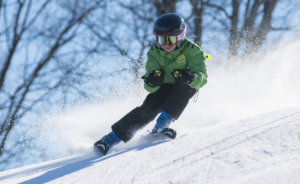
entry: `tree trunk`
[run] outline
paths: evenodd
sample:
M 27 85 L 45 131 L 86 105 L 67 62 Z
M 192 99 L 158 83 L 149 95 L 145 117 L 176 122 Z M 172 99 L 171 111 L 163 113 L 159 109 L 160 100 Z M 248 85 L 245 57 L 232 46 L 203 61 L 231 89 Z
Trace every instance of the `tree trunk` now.
M 232 0 L 232 14 L 230 18 L 231 20 L 230 38 L 229 45 L 229 51 L 228 58 L 229 60 L 238 55 L 238 49 L 240 46 L 241 38 L 238 30 L 238 26 L 239 18 L 238 20 L 240 5 L 240 0 Z
M 271 31 L 271 26 L 272 14 L 274 10 L 276 4 L 278 0 L 267 0 L 269 1 L 263 3 L 264 7 L 263 12 L 263 17 L 259 25 L 259 27 L 255 35 L 255 30 L 254 23 L 250 24 L 252 26 L 247 28 L 248 32 L 247 30 L 246 45 L 247 43 L 246 48 L 243 54 L 243 56 L 246 56 L 250 54 L 250 53 L 257 52 L 261 47 L 266 38 L 267 34 Z
M 163 0 L 161 3 L 160 0 L 156 0 L 153 2 L 156 8 L 157 12 L 157 17 L 158 17 L 164 14 L 169 13 L 175 13 L 176 9 L 176 5 L 177 1 L 173 0 Z
M 204 9 L 203 0 L 190 0 L 190 2 L 193 8 L 192 9 L 192 13 L 195 17 L 193 22 L 194 22 L 195 29 L 194 27 L 194 33 L 195 37 L 194 38 L 194 42 L 199 45 L 201 45 L 201 41 L 203 28 L 202 25 L 203 19 L 203 15 Z

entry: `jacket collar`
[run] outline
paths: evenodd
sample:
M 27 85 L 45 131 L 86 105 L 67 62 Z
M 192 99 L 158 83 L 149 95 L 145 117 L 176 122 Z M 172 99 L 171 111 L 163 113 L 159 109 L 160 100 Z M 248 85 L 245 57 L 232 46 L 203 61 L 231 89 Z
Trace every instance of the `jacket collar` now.
M 164 57 L 170 60 L 173 60 L 179 56 L 181 52 L 184 47 L 184 43 L 180 48 L 177 48 L 173 51 L 169 53 L 165 51 L 164 50 L 159 48 L 158 50 L 160 55 L 163 57 Z

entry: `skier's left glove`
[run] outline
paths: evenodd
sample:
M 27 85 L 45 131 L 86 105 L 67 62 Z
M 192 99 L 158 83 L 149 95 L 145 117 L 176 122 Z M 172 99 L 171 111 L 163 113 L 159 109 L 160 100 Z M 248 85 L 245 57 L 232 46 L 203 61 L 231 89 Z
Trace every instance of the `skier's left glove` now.
M 148 77 L 144 77 L 144 76 L 141 78 L 145 80 L 144 81 L 148 86 L 153 87 L 161 86 L 163 83 L 164 75 L 164 71 L 162 70 L 156 70 L 152 72 L 151 72 Z
M 175 79 L 176 81 L 176 83 L 183 84 L 191 84 L 194 80 L 195 76 L 194 73 L 191 72 L 186 70 L 177 69 L 172 72 L 171 73 Z

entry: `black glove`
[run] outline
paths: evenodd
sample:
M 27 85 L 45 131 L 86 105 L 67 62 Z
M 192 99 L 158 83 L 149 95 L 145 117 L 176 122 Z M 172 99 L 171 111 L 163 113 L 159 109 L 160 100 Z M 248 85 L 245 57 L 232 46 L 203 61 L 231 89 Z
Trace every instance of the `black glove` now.
M 164 71 L 162 70 L 157 70 L 153 71 L 152 73 L 150 73 L 148 77 L 144 77 L 143 75 L 142 79 L 144 79 L 144 81 L 147 85 L 151 87 L 155 87 L 159 86 L 163 84 L 164 75 Z
M 176 81 L 176 83 L 185 84 L 190 84 L 194 81 L 194 77 L 195 77 L 194 73 L 191 72 L 186 70 L 177 69 L 175 70 L 171 73 L 175 79 Z

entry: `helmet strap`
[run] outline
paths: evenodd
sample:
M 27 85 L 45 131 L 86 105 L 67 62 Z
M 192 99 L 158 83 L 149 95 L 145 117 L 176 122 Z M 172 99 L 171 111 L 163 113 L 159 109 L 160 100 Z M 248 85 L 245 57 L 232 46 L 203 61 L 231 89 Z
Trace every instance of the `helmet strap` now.
M 185 27 L 182 33 L 178 35 L 177 34 L 177 38 L 178 42 L 184 39 L 184 38 L 186 34 L 186 27 Z

